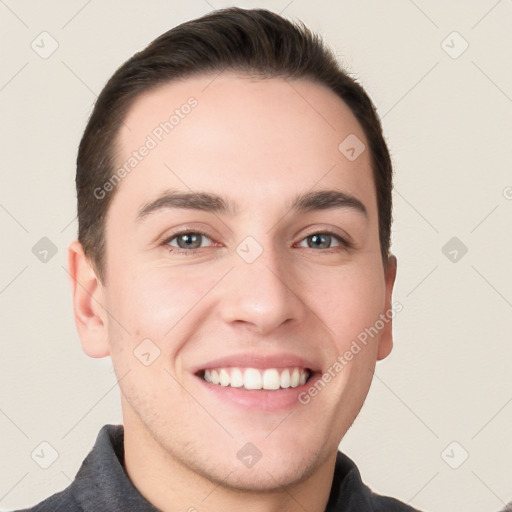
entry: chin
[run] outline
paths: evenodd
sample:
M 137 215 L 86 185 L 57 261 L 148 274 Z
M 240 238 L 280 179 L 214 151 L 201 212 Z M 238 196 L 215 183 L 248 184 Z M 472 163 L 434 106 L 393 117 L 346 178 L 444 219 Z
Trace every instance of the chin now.
M 266 493 L 274 491 L 279 491 L 289 487 L 300 483 L 308 478 L 315 468 L 287 460 L 279 464 L 267 464 L 261 459 L 253 468 L 240 470 L 239 467 L 228 469 L 232 472 L 223 482 L 224 486 L 242 491 L 246 491 Z
M 255 456 L 252 461 L 248 461 L 249 467 L 237 458 L 231 459 L 219 454 L 220 463 L 207 467 L 198 467 L 196 459 L 195 471 L 216 484 L 236 490 L 267 493 L 273 491 L 277 491 L 298 484 L 311 476 L 318 468 L 322 462 L 315 453 L 305 450 L 293 450 L 287 451 L 279 450 L 264 454 L 257 460 L 258 455 L 253 452 Z M 242 453 L 239 458 L 244 458 Z M 248 449 L 247 454 L 252 450 Z

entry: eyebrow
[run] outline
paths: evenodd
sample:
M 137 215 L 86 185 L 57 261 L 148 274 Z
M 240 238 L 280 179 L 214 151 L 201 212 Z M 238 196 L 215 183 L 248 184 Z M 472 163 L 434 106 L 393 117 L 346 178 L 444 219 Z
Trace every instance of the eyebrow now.
M 233 216 L 240 211 L 237 203 L 226 197 L 207 192 L 186 192 L 174 190 L 167 190 L 154 200 L 143 205 L 139 209 L 135 220 L 139 222 L 157 212 L 169 209 L 192 209 Z M 340 209 L 351 209 L 368 217 L 367 209 L 361 201 L 353 196 L 334 189 L 309 192 L 295 196 L 288 204 L 288 209 L 296 213 L 304 213 L 315 210 Z

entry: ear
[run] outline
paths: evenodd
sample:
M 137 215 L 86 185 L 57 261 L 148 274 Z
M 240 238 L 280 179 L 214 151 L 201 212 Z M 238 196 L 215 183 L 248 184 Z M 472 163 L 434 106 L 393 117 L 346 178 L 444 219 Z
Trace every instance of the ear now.
M 385 292 L 386 296 L 385 301 L 385 307 L 384 314 L 392 310 L 392 293 L 397 271 L 397 260 L 394 255 L 390 255 L 388 259 L 388 263 L 385 269 Z M 377 360 L 381 360 L 389 355 L 393 347 L 392 326 L 392 319 L 389 319 L 389 321 L 385 323 L 379 342 L 377 357 Z
M 105 290 L 80 242 L 75 239 L 68 248 L 68 263 L 72 292 L 74 316 L 83 351 L 90 357 L 99 358 L 109 356 L 108 333 L 108 316 L 103 306 L 104 302 Z

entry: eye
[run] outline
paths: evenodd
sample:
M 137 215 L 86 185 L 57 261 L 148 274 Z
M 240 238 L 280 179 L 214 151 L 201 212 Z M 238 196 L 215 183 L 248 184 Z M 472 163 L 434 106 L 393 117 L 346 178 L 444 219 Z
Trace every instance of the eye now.
M 331 244 L 334 240 L 338 244 L 334 247 L 348 248 L 352 245 L 346 240 L 340 236 L 332 232 L 324 232 L 314 233 L 310 235 L 303 239 L 307 244 L 307 248 L 313 248 L 328 249 L 333 248 Z
M 187 231 L 174 234 L 163 242 L 164 245 L 168 246 L 170 252 L 175 252 L 173 251 L 182 252 L 193 253 L 196 249 L 200 249 L 203 238 L 206 238 L 211 241 L 211 240 L 205 233 L 198 231 Z M 176 240 L 176 244 L 172 243 Z
M 184 231 L 174 234 L 162 242 L 162 245 L 166 246 L 170 252 L 175 252 L 183 254 L 193 254 L 198 250 L 202 248 L 202 243 L 205 238 L 211 242 L 211 238 L 206 233 L 199 231 Z M 306 242 L 306 247 L 316 249 L 336 249 L 341 250 L 351 248 L 352 244 L 347 240 L 333 232 L 328 231 L 310 234 L 301 241 L 300 246 L 304 247 L 303 243 Z

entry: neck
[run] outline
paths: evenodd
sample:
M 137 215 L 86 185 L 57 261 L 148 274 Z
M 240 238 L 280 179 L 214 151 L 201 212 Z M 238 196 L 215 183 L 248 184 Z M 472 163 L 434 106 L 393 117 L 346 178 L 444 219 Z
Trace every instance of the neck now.
M 323 512 L 327 504 L 332 484 L 336 457 L 336 452 L 316 466 L 311 474 L 299 482 L 262 491 L 243 490 L 231 484 L 230 476 L 236 475 L 236 467 L 220 482 L 209 479 L 207 474 L 201 474 L 179 460 L 161 446 L 140 422 L 130 422 L 124 417 L 125 432 L 124 439 L 125 469 L 132 483 L 143 496 L 154 506 L 164 512 L 183 510 L 191 512 L 225 512 L 225 510 L 243 510 L 254 512 Z

